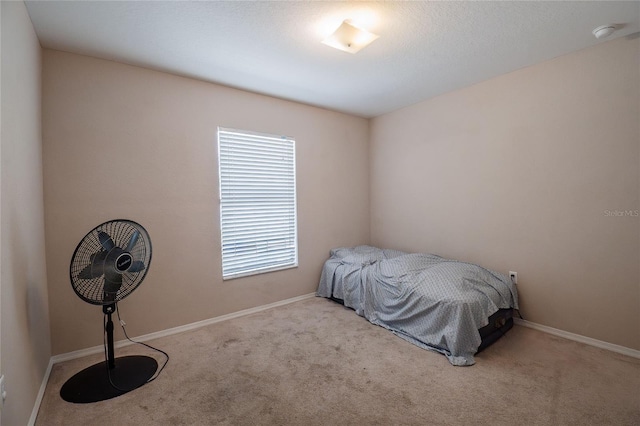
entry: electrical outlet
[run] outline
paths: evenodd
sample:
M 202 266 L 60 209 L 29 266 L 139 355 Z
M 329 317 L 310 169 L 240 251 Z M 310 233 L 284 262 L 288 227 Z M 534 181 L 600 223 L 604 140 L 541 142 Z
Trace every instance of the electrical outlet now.
M 6 399 L 5 381 L 5 376 L 3 375 L 1 376 L 0 377 L 0 407 L 3 407 L 5 399 Z
M 513 271 L 509 271 L 509 276 L 513 284 L 517 284 L 517 272 Z

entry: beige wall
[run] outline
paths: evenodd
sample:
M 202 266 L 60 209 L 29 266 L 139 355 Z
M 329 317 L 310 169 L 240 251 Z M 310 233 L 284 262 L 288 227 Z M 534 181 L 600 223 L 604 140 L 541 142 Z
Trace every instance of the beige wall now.
M 28 421 L 51 355 L 50 345 L 49 314 L 45 261 L 41 129 L 41 50 L 23 2 L 1 2 L 2 18 L 2 60 L 1 193 L 2 268 L 1 273 L 1 347 L 2 371 L 6 376 L 7 397 L 0 422 L 5 425 L 24 425 Z
M 132 336 L 148 333 L 315 291 L 321 265 L 331 247 L 370 242 L 380 246 L 430 252 L 475 262 L 504 272 L 515 269 L 519 273 L 522 313 L 531 321 L 640 350 L 640 227 L 638 217 L 606 215 L 606 211 L 634 211 L 640 209 L 639 41 L 620 39 L 528 68 L 388 114 L 370 121 L 251 93 L 107 61 L 50 50 L 44 50 L 43 93 L 44 164 L 48 275 L 54 355 L 101 344 L 101 310 L 78 299 L 69 285 L 68 266 L 74 248 L 87 231 L 105 220 L 122 217 L 139 221 L 149 230 L 154 246 L 153 263 L 144 284 L 120 305 Z M 217 125 L 294 136 L 297 144 L 300 268 L 223 282 L 220 267 L 215 132 Z
M 518 271 L 521 310 L 526 320 L 640 350 L 640 217 L 607 215 L 606 211 L 638 211 L 640 207 L 640 40 L 622 38 L 462 89 L 374 119 L 371 124 L 371 239 L 375 245 L 417 251 L 425 251 L 479 263 L 503 272 Z
M 53 353 L 57 354 L 102 344 L 102 309 L 79 300 L 69 284 L 68 269 L 73 250 L 86 232 L 107 219 L 127 218 L 140 222 L 150 233 L 154 249 L 151 269 L 140 287 L 119 305 L 131 335 L 141 335 L 316 291 L 322 263 L 333 246 L 365 243 L 369 241 L 368 120 L 168 74 L 57 51 L 43 51 L 43 135 L 47 248 Z M 296 139 L 299 249 L 299 268 L 227 281 L 221 280 L 216 130 L 220 126 L 292 136 Z

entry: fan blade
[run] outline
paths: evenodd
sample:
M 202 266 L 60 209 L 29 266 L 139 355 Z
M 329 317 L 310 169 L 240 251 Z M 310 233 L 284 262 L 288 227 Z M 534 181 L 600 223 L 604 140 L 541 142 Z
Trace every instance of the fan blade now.
M 101 251 L 95 253 L 90 256 L 90 265 L 89 265 L 82 269 L 78 275 L 78 278 L 83 279 L 93 279 L 101 276 L 104 272 L 104 260 L 106 259 L 107 253 L 106 251 Z
M 137 242 L 139 235 L 139 233 L 136 229 L 132 235 L 126 249 L 127 252 L 131 252 L 131 251 Z
M 92 265 L 88 265 L 90 266 L 87 266 L 82 270 L 78 273 L 77 277 L 80 279 L 88 279 L 97 278 L 92 275 Z
M 115 245 L 112 239 L 108 234 L 101 230 L 98 234 L 99 239 L 100 243 L 105 250 L 108 251 L 112 250 L 115 246 Z
M 93 269 L 92 265 L 88 265 L 90 266 L 86 266 L 82 271 L 81 270 L 77 277 L 80 279 L 93 279 L 101 276 L 103 272 L 99 272 Z
M 143 262 L 141 261 L 134 261 L 131 266 L 127 271 L 128 272 L 139 272 L 145 269 L 145 266 Z

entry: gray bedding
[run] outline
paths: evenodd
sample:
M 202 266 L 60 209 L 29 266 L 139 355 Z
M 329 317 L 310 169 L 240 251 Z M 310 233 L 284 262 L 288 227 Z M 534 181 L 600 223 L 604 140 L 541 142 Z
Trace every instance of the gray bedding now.
M 345 305 L 374 324 L 387 328 L 400 337 L 418 346 L 444 354 L 453 365 L 474 365 L 474 356 L 481 342 L 479 329 L 488 324 L 488 317 L 500 309 L 518 308 L 517 290 L 506 275 L 483 268 L 477 265 L 443 258 L 435 255 L 386 250 L 368 246 L 359 246 L 354 248 L 339 248 L 331 250 L 330 257 L 324 264 L 317 292 L 318 296 L 342 299 Z

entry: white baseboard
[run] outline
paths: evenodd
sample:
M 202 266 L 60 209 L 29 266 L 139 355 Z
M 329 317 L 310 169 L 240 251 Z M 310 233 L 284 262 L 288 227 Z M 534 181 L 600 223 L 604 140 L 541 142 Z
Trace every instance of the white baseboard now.
M 28 426 L 34 426 L 45 391 L 50 375 L 54 363 L 52 358 L 50 358 L 47 369 L 46 370 L 38 393 L 36 398 L 32 412 L 28 422 Z
M 629 348 L 580 335 L 528 321 L 514 317 L 514 323 L 523 326 L 564 338 L 611 351 L 635 358 L 640 359 L 640 351 Z
M 310 298 L 315 296 L 315 292 L 264 305 L 208 319 L 164 330 L 135 337 L 131 338 L 139 342 L 143 342 L 192 330 L 209 325 L 263 311 Z M 53 364 L 79 358 L 86 356 L 104 352 L 104 346 L 101 345 L 58 355 L 52 357 Z M 120 348 L 134 344 L 127 340 L 122 340 L 114 343 L 115 348 Z

